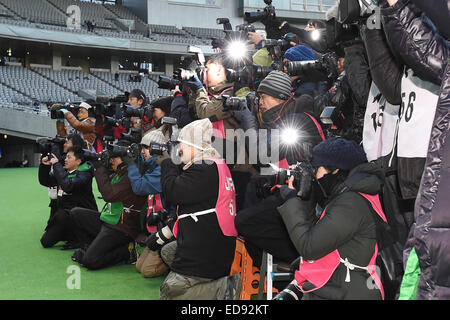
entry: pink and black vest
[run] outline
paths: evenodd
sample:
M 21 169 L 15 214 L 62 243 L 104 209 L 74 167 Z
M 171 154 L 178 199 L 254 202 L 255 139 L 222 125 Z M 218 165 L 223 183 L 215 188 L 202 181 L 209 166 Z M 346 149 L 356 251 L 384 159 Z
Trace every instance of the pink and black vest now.
M 211 158 L 204 158 L 203 161 L 214 161 L 217 165 L 219 176 L 219 193 L 215 208 L 213 208 L 193 213 L 179 215 L 173 229 L 174 236 L 177 237 L 179 219 L 190 218 L 197 222 L 199 216 L 215 212 L 222 232 L 226 236 L 237 236 L 238 234 L 234 222 L 236 214 L 236 194 L 234 184 L 228 167 L 226 163 L 223 159 Z
M 347 267 L 347 273 L 345 282 L 350 282 L 350 270 L 359 269 L 363 269 L 367 271 L 380 291 L 383 301 L 384 299 L 384 290 L 379 276 L 376 272 L 376 260 L 378 253 L 378 247 L 376 244 L 374 252 L 368 266 L 363 267 L 352 264 L 347 258 L 342 258 L 337 249 L 323 257 L 315 260 L 305 260 L 301 258 L 300 261 L 299 270 L 295 274 L 295 279 L 300 288 L 301 291 L 305 293 L 311 292 L 321 288 L 327 283 L 341 262 Z M 387 220 L 383 211 L 378 195 L 359 194 L 368 200 L 373 208 L 386 224 Z M 303 285 L 307 281 L 315 286 L 315 288 L 310 290 L 304 290 Z M 327 208 L 325 208 L 319 220 L 320 221 L 324 216 Z

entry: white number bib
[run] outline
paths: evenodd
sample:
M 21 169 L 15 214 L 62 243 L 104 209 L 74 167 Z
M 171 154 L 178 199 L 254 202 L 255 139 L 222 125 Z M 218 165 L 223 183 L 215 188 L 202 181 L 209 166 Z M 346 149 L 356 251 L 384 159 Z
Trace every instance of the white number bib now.
M 398 156 L 408 158 L 425 158 L 427 154 L 430 136 L 436 110 L 438 98 L 439 87 L 429 82 L 423 80 L 413 75 L 412 69 L 408 69 L 402 79 L 401 87 L 402 89 L 402 105 L 400 109 L 400 115 L 398 137 Z
M 398 117 L 400 106 L 390 104 L 382 95 L 379 99 L 375 99 L 381 94 L 379 90 L 373 81 L 370 90 L 365 114 L 363 132 L 363 145 L 368 161 L 373 161 L 390 154 L 393 149 L 398 121 Z

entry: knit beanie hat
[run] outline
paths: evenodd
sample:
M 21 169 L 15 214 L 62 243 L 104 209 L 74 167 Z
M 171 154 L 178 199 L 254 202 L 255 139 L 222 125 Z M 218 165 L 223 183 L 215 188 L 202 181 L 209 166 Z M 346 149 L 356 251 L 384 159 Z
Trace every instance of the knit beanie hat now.
M 166 96 L 168 97 L 164 97 L 157 99 L 153 100 L 150 104 L 154 107 L 152 108 L 158 108 L 162 110 L 166 115 L 169 115 L 171 111 L 171 107 L 173 99 L 174 99 L 173 96 Z
M 167 141 L 167 140 L 161 130 L 153 130 L 144 135 L 141 141 L 141 145 L 150 146 L 151 143 L 165 144 Z
M 315 55 L 313 51 L 308 47 L 304 45 L 300 45 L 292 47 L 285 52 L 284 57 L 285 58 L 291 61 L 302 61 L 315 60 Z
M 367 162 L 366 154 L 361 146 L 354 141 L 347 140 L 342 138 L 330 138 L 320 143 L 313 148 L 311 165 L 314 167 L 327 166 L 337 168 L 342 170 L 349 171 L 361 164 Z
M 290 77 L 282 71 L 275 70 L 271 72 L 263 79 L 258 87 L 257 92 L 267 94 L 273 97 L 283 100 L 288 100 L 291 95 L 291 91 L 292 83 Z
M 194 147 L 202 151 L 203 151 L 209 147 L 211 147 L 212 142 L 211 139 L 213 134 L 213 130 L 211 121 L 207 118 L 205 119 L 197 120 L 190 123 L 181 129 L 178 137 L 178 141 Z

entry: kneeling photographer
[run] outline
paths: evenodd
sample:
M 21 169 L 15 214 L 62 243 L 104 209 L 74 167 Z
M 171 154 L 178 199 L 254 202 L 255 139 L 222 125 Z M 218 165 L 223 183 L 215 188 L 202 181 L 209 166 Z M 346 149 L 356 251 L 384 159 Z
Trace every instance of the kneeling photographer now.
M 159 129 L 148 132 L 142 139 L 141 144 L 141 153 L 144 159 L 139 168 L 132 157 L 127 156 L 128 168 L 128 176 L 130 180 L 133 191 L 136 195 L 148 196 L 147 223 L 147 233 L 153 234 L 144 242 L 149 243 L 140 256 L 136 263 L 137 270 L 146 278 L 157 277 L 163 275 L 168 269 L 167 265 L 161 260 L 156 243 L 159 234 L 166 235 L 165 239 L 170 240 L 172 232 L 166 233 L 164 228 L 160 224 L 165 222 L 165 217 L 161 218 L 161 221 L 156 221 L 160 214 L 162 217 L 166 213 L 164 199 L 161 186 L 161 169 L 156 155 L 152 154 L 151 147 L 155 145 L 161 146 L 166 144 L 167 140 Z
M 45 232 L 41 239 L 41 243 L 43 247 L 48 248 L 53 246 L 60 241 L 66 241 L 69 243 L 73 241 L 73 227 L 70 221 L 69 212 L 73 207 L 80 207 L 93 210 L 97 210 L 97 205 L 92 190 L 93 167 L 84 160 L 83 149 L 79 146 L 72 146 L 67 150 L 67 154 L 64 160 L 64 168 L 61 162 L 53 153 L 42 158 L 39 170 L 39 180 L 42 185 L 49 187 L 57 187 L 57 197 L 56 210 L 49 220 Z
M 95 178 L 100 192 L 106 204 L 101 212 L 89 211 L 82 209 L 75 209 L 71 211 L 71 217 L 77 226 L 76 233 L 80 248 L 76 250 L 71 259 L 91 270 L 95 270 L 122 263 L 134 263 L 137 259 L 135 240 L 141 230 L 141 210 L 146 206 L 147 197 L 134 194 L 127 172 L 126 158 L 129 151 L 129 142 L 120 141 L 100 155 L 92 154 L 95 171 Z M 108 171 L 109 163 L 114 173 L 110 175 Z
M 289 178 L 289 186 L 285 185 L 280 187 L 287 200 L 278 210 L 293 243 L 300 256 L 299 262 L 293 262 L 299 270 L 295 274 L 295 280 L 289 286 L 291 296 L 297 294 L 297 300 L 303 295 L 302 300 L 336 299 L 379 300 L 384 298 L 384 293 L 380 278 L 375 271 L 379 247 L 379 226 L 387 222 L 379 197 L 383 180 L 382 168 L 373 163 L 368 163 L 364 151 L 356 142 L 338 138 L 331 138 L 321 143 L 313 148 L 311 165 L 314 170 L 314 177 L 312 185 L 312 197 L 308 200 L 296 196 L 296 191 L 293 185 L 295 181 L 294 177 Z M 315 210 L 317 204 L 321 207 L 321 214 Z M 368 283 L 372 284 L 372 279 L 376 285 L 372 289 Z M 274 299 L 279 299 L 283 292 Z

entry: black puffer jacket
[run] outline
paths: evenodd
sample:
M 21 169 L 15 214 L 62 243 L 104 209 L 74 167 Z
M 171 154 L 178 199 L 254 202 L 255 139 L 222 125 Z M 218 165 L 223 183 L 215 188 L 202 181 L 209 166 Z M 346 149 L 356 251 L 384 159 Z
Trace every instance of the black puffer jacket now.
M 407 1 L 399 0 L 394 6 L 381 9 L 386 30 L 392 38 L 391 43 L 399 45 L 398 49 L 409 66 L 421 77 L 440 85 L 440 93 L 432 129 L 424 173 L 420 185 L 415 207 L 415 224 L 411 231 L 408 245 L 414 247 L 419 259 L 421 274 L 417 296 L 418 299 L 450 299 L 450 272 L 448 267 L 450 263 L 450 219 L 448 214 L 450 187 L 450 176 L 448 168 L 450 164 L 450 143 L 448 139 L 450 124 L 450 68 L 448 62 L 449 53 L 448 46 L 444 40 L 422 21 L 420 11 Z M 434 1 L 428 1 L 423 5 L 428 9 L 427 14 L 431 17 L 448 17 L 448 5 L 434 5 Z M 440 18 L 437 23 L 442 26 L 442 22 Z M 410 251 L 410 247 L 405 249 L 406 253 Z
M 278 209 L 288 230 L 291 240 L 304 260 L 312 260 L 321 258 L 337 249 L 342 259 L 348 258 L 348 261 L 359 266 L 367 266 L 374 253 L 376 241 L 376 227 L 373 210 L 367 200 L 361 196 L 358 192 L 374 195 L 380 192 L 382 172 L 379 167 L 372 163 L 367 163 L 359 166 L 352 170 L 344 183 L 349 185 L 349 189 L 343 189 L 343 185 L 337 186 L 334 190 L 333 195 L 326 205 L 326 212 L 323 218 L 318 222 L 314 213 L 314 209 L 311 205 L 312 212 L 305 211 L 305 203 L 297 197 L 289 200 Z M 368 289 L 367 283 L 370 276 L 366 271 L 356 269 L 350 272 L 351 282 L 345 282 L 347 269 L 341 262 L 325 286 L 309 294 L 304 294 L 304 299 L 365 299 L 376 300 L 381 299 L 380 291 Z M 303 287 L 309 291 L 315 287 L 307 281 Z

